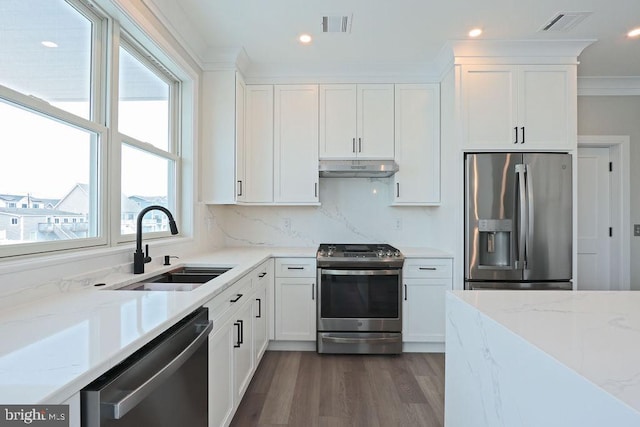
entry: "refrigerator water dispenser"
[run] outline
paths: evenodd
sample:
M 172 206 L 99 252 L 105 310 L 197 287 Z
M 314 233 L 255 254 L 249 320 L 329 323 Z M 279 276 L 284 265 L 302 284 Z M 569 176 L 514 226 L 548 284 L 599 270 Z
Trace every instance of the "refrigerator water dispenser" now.
M 511 267 L 511 244 L 512 222 L 510 219 L 481 219 L 478 221 L 479 241 L 479 267 L 506 268 Z

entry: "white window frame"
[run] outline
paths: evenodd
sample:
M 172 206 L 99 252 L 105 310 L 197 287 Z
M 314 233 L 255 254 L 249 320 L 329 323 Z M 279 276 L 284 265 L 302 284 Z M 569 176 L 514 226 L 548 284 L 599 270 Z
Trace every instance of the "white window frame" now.
M 182 101 L 180 80 L 159 63 L 147 59 L 152 56 L 142 44 L 136 41 L 122 29 L 118 28 L 113 32 L 117 35 L 113 38 L 112 48 L 113 56 L 113 69 L 119 69 L 119 50 L 121 46 L 150 70 L 159 78 L 169 85 L 169 133 L 168 150 L 163 150 L 153 145 L 118 131 L 118 100 L 119 74 L 114 71 L 112 83 L 113 89 L 111 111 L 111 131 L 114 143 L 112 148 L 116 153 L 117 162 L 114 162 L 112 181 L 117 189 L 121 189 L 121 158 L 123 144 L 171 161 L 172 166 L 168 174 L 168 208 L 173 213 L 179 232 L 182 232 L 183 222 L 179 213 L 182 200 L 181 195 L 181 125 L 180 105 Z M 111 235 L 113 241 L 121 244 L 135 241 L 137 234 L 121 234 L 121 227 L 122 216 L 121 207 L 121 197 L 117 197 L 117 201 L 114 201 L 111 217 L 112 224 Z M 143 232 L 144 240 L 161 238 L 171 236 L 169 231 L 161 232 Z
M 170 184 L 175 188 L 174 201 L 168 200 L 182 236 L 192 238 L 194 210 L 190 203 L 195 197 L 193 160 L 195 139 L 197 132 L 198 73 L 189 61 L 180 56 L 184 53 L 165 41 L 159 44 L 152 36 L 166 40 L 166 35 L 153 29 L 148 33 L 127 15 L 122 13 L 126 8 L 115 7 L 111 0 L 65 0 L 94 25 L 92 45 L 90 119 L 86 119 L 53 106 L 46 102 L 0 85 L 0 97 L 20 107 L 62 123 L 95 133 L 97 140 L 95 155 L 98 159 L 96 172 L 97 180 L 91 194 L 97 195 L 97 199 L 90 202 L 98 214 L 97 227 L 99 237 L 6 245 L 0 246 L 0 261 L 10 257 L 52 253 L 58 251 L 79 250 L 90 247 L 107 248 L 130 243 L 136 235 L 120 235 L 120 210 L 121 148 L 123 143 L 171 160 L 174 166 Z M 166 152 L 152 145 L 118 133 L 117 118 L 118 96 L 118 54 L 122 31 L 121 24 L 131 35 L 124 35 L 129 52 L 147 52 L 154 60 L 143 59 L 154 66 L 152 70 L 160 69 L 170 77 L 170 151 Z M 169 232 L 144 233 L 145 240 L 168 236 Z M 188 157 L 187 168 L 183 168 L 182 156 L 186 153 Z M 53 218 L 55 224 L 61 224 L 60 218 Z

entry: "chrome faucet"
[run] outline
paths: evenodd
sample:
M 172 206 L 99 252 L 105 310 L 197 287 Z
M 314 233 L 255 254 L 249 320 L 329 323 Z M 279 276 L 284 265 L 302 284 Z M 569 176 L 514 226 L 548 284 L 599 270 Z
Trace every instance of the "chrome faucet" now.
M 144 264 L 150 262 L 152 258 L 149 255 L 149 247 L 146 245 L 144 254 L 142 250 L 142 219 L 146 213 L 152 210 L 159 210 L 165 213 L 169 220 L 169 225 L 171 234 L 174 235 L 178 234 L 178 230 L 172 214 L 167 208 L 159 205 L 151 205 L 141 210 L 137 217 L 136 242 L 136 250 L 134 254 L 134 274 L 139 274 L 144 273 Z

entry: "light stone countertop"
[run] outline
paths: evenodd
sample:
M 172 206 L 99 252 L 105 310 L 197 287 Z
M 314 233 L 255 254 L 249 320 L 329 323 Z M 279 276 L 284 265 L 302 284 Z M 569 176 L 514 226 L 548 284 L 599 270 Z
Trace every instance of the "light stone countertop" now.
M 586 379 L 636 410 L 640 413 L 640 292 L 630 291 L 613 291 L 609 292 L 587 291 L 488 291 L 453 291 L 456 297 L 477 309 L 481 313 L 503 326 Z
M 44 294 L 30 302 L 11 307 L 11 301 L 6 301 L 0 317 L 0 403 L 12 404 L 60 403 L 143 346 L 176 322 L 220 293 L 242 276 L 270 257 L 315 257 L 317 248 L 249 247 L 236 247 L 217 250 L 207 254 L 182 259 L 170 266 L 147 265 L 145 274 L 133 275 L 126 266 L 115 266 L 111 269 L 68 279 L 69 286 L 55 294 Z M 110 288 L 130 284 L 172 269 L 181 265 L 223 266 L 234 267 L 229 272 L 190 292 L 143 292 L 106 290 Z M 423 248 L 400 248 L 407 257 L 451 257 L 444 252 Z M 101 288 L 93 287 L 94 283 L 105 283 Z

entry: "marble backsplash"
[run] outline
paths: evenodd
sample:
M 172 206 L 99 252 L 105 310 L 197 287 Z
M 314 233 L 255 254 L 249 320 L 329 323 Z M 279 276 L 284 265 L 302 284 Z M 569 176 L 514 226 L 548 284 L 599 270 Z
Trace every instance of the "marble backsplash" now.
M 320 206 L 250 206 L 242 205 L 220 206 L 209 206 L 209 235 L 216 246 L 229 246 L 261 245 L 268 246 L 313 246 L 328 242 L 384 242 L 397 245 L 435 248 L 451 252 L 455 249 L 456 223 L 456 213 L 445 203 L 441 206 L 418 207 L 408 206 L 397 207 L 391 206 L 393 186 L 393 178 L 345 178 L 329 179 L 320 179 Z

